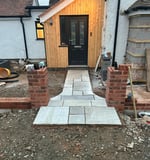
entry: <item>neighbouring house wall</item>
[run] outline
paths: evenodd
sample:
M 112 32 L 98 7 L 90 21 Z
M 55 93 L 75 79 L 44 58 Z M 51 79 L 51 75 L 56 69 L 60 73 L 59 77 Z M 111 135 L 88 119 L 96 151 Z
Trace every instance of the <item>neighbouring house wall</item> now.
M 129 30 L 127 46 L 126 55 L 126 63 L 132 64 L 132 77 L 133 81 L 140 82 L 146 82 L 146 74 L 147 70 L 146 63 L 146 57 L 145 50 L 148 48 L 150 48 L 150 11 L 148 10 L 144 10 L 146 11 L 137 11 L 130 14 L 129 15 Z
M 0 18 L 0 23 L 1 27 L 0 32 L 0 59 L 25 59 L 26 57 L 25 47 L 24 42 L 22 26 L 20 22 L 20 18 Z M 45 49 L 44 40 L 37 40 L 36 37 L 35 21 L 39 14 L 44 11 L 35 11 L 31 13 L 33 17 L 23 18 L 23 22 L 24 22 L 26 36 L 28 53 L 29 55 L 29 59 L 45 59 Z
M 105 38 L 104 42 L 105 52 L 110 52 L 113 54 L 114 45 L 115 27 L 116 23 L 117 5 L 118 0 L 107 0 L 107 4 L 106 19 Z M 124 56 L 126 51 L 126 47 L 128 32 L 129 23 L 128 16 L 123 14 L 120 14 L 119 17 L 118 33 L 117 42 L 116 52 L 116 56 L 115 60 L 120 64 L 124 62 Z M 123 13 L 124 10 L 128 9 L 131 5 L 137 1 L 138 0 L 121 0 L 120 7 L 120 13 Z
M 55 67 L 53 68 L 62 67 L 67 67 L 68 65 L 68 48 L 66 47 L 60 47 L 60 29 L 59 16 L 62 15 L 89 15 L 89 20 L 88 29 L 89 27 L 88 34 L 88 66 L 91 67 L 95 67 L 96 62 L 98 57 L 101 52 L 101 43 L 102 35 L 103 19 L 104 5 L 104 1 L 102 0 L 89 0 L 91 1 L 83 0 L 77 0 L 75 1 L 52 17 L 53 21 L 52 27 L 49 23 L 50 19 L 48 19 L 45 23 L 45 33 L 46 49 L 47 57 L 48 67 Z M 90 37 L 90 33 L 92 34 Z
M 25 58 L 25 50 L 23 38 L 22 26 L 21 25 L 20 20 L 18 17 L 17 19 L 11 18 L 6 19 L 2 18 L 0 20 L 0 27 L 1 25 L 0 34 L 0 59 L 10 59 Z
M 38 6 L 39 4 L 38 5 L 38 0 L 33 0 L 33 6 Z
M 32 59 L 45 59 L 45 47 L 44 40 L 38 40 L 36 39 L 36 35 L 35 22 L 37 17 L 38 19 L 38 16 L 45 10 L 41 11 L 34 10 L 31 12 L 31 16 L 33 16 L 29 19 L 24 19 L 25 28 L 26 32 L 27 43 L 29 58 Z

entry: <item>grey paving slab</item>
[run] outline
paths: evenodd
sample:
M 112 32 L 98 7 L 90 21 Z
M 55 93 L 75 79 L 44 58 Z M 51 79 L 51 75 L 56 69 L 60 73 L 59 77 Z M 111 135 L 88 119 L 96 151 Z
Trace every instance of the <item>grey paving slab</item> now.
M 72 95 L 73 91 L 72 92 L 72 88 L 64 88 L 61 94 L 62 95 Z
M 105 100 L 105 98 L 98 96 L 95 94 L 94 95 L 94 99 L 97 100 Z
M 64 86 L 66 84 L 73 84 L 73 80 L 67 80 L 66 78 Z
M 49 117 L 50 115 L 48 111 L 51 110 L 50 108 L 46 107 L 41 107 L 33 123 L 35 125 L 36 124 L 41 125 L 39 124 L 43 124 L 49 120 Z
M 48 107 L 58 107 L 63 106 L 64 101 L 62 100 L 50 100 L 49 104 L 48 102 Z
M 77 78 L 79 79 L 74 79 L 74 82 L 81 82 L 82 81 L 81 78 Z
M 112 109 L 107 109 L 95 107 L 91 108 L 85 108 L 86 124 L 98 124 L 113 125 L 121 125 L 121 122 L 115 110 L 116 109 L 110 108 Z
M 74 82 L 74 86 L 73 89 L 76 90 L 80 90 L 78 91 L 83 90 L 92 90 L 91 85 L 89 82 Z
M 44 107 L 44 108 L 42 107 L 38 113 L 38 114 L 34 122 L 33 123 L 34 125 L 38 124 L 43 125 L 54 125 L 52 124 L 63 125 L 68 124 L 68 120 L 69 108 L 67 107 L 58 107 L 52 108 L 54 107 Z
M 100 106 L 99 107 L 103 106 L 107 106 L 107 104 L 105 99 L 100 99 L 98 100 L 93 100 L 91 101 L 92 105 L 93 106 L 98 106 L 96 107 Z
M 67 107 L 74 106 L 74 107 L 77 106 L 86 106 L 91 107 L 91 101 L 89 100 L 65 100 L 64 102 L 64 106 L 69 106 Z
M 94 97 L 92 90 L 83 90 L 83 95 L 93 95 Z M 95 100 L 95 97 L 94 98 Z
M 73 84 L 64 84 L 64 88 L 72 88 Z
M 82 77 L 82 81 L 86 82 L 90 82 L 89 75 L 85 76 L 84 74 Z
M 52 100 L 56 101 L 59 100 L 57 101 L 61 100 L 61 95 L 60 95 L 53 97 L 49 100 L 52 101 Z M 49 101 L 49 103 L 50 103 L 50 102 Z
M 73 95 L 78 95 L 82 96 L 83 95 L 83 91 L 79 91 L 73 90 Z
M 68 119 L 69 109 L 68 107 L 61 107 L 63 108 L 58 107 L 56 108 L 54 108 L 54 113 L 52 115 L 51 122 L 48 123 L 53 124 L 67 124 L 68 123 Z
M 73 107 L 74 106 L 70 107 L 70 109 L 69 114 L 72 115 L 84 115 L 85 113 L 84 107 L 83 106 Z
M 69 115 L 69 123 L 67 124 L 85 124 L 85 115 Z
M 94 100 L 94 99 L 93 95 L 82 95 L 84 96 L 76 95 L 62 95 L 62 99 L 65 100 Z
M 69 70 L 69 72 L 67 74 L 66 80 L 80 79 L 82 75 L 82 71 L 80 70 Z

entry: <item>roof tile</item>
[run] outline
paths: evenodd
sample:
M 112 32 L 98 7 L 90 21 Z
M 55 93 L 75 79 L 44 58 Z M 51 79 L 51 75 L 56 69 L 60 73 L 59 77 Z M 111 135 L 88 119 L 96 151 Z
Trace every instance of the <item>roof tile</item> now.
M 24 9 L 28 6 L 31 6 L 33 4 L 33 0 L 0 0 L 0 16 L 28 16 L 29 13 L 27 9 Z

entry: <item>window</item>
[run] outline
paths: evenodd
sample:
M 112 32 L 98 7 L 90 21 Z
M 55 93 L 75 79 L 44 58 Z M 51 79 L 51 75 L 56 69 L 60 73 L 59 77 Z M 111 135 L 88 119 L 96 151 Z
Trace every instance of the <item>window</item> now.
M 69 20 L 68 16 L 60 16 L 60 26 L 61 40 L 60 39 L 61 43 L 60 41 L 61 45 L 68 45 L 69 33 Z
M 36 34 L 37 40 L 43 40 L 44 38 L 44 26 L 38 21 L 35 22 L 36 28 Z

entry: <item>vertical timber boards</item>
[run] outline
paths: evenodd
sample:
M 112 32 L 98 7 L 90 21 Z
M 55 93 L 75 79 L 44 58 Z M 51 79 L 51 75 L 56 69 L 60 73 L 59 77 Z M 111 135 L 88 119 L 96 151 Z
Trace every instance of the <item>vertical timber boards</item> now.
M 147 76 L 147 91 L 150 92 L 150 49 L 146 49 L 146 62 Z
M 50 18 L 45 23 L 45 28 L 46 32 L 45 37 L 46 48 L 46 52 L 48 67 L 52 68 L 56 68 L 67 67 L 68 65 L 68 49 L 67 45 L 66 47 L 61 46 L 60 41 L 60 25 L 59 21 L 60 15 L 87 15 L 89 16 L 88 29 L 88 66 L 91 67 L 95 67 L 96 63 L 98 57 L 101 52 L 102 29 L 103 25 L 104 0 L 89 0 L 91 1 L 85 0 L 76 0 L 68 6 L 63 9 L 52 17 L 53 21 L 53 25 L 49 25 Z

